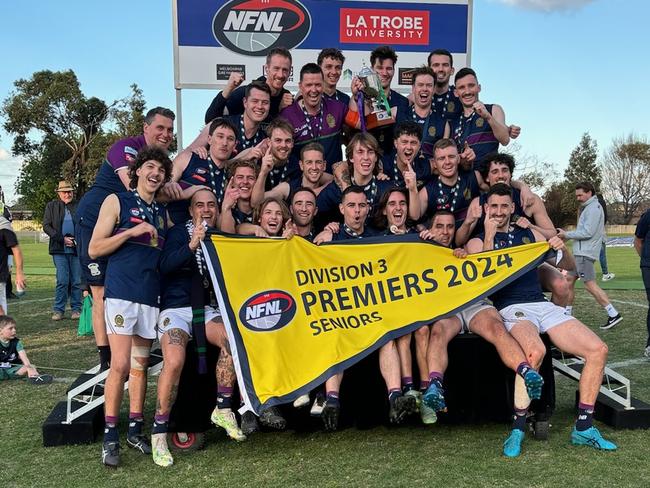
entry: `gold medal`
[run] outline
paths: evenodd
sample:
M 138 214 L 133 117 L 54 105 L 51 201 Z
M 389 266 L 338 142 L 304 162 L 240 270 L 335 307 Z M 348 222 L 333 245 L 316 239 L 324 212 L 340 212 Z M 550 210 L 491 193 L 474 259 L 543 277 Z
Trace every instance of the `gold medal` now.
M 326 121 L 328 125 L 330 128 L 334 128 L 336 123 L 335 117 L 331 114 L 328 114 L 326 117 Z
M 454 112 L 455 110 L 455 104 L 453 101 L 449 101 L 447 104 L 446 112 Z
M 158 241 L 157 237 L 151 237 L 150 241 L 150 245 L 153 247 L 157 247 L 158 245 Z
M 485 120 L 481 117 L 479 117 L 476 122 L 476 127 L 480 127 L 479 128 L 483 127 Z
M 472 194 L 470 188 L 466 188 L 464 191 L 464 196 L 465 200 L 471 200 L 472 198 Z
M 435 137 L 436 133 L 436 128 L 434 127 L 430 127 L 429 126 L 428 131 L 429 136 L 434 137 Z
M 530 238 L 528 237 L 523 237 L 522 239 L 522 243 L 525 244 L 530 244 L 531 242 Z

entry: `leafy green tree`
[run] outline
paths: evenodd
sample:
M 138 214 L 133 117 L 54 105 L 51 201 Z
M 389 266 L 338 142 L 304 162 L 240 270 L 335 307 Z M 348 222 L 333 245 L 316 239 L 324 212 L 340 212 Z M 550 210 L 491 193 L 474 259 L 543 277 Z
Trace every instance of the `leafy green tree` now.
M 588 181 L 592 183 L 596 189 L 597 193 L 600 193 L 600 188 L 602 180 L 602 173 L 600 167 L 597 162 L 598 154 L 598 148 L 597 143 L 588 133 L 584 133 L 578 145 L 573 150 L 569 159 L 569 164 L 565 171 L 564 176 L 565 180 L 574 185 L 583 181 Z
M 142 92 L 135 84 L 131 86 L 132 93 L 128 98 L 108 103 L 96 97 L 87 97 L 81 90 L 78 79 L 72 70 L 55 72 L 45 70 L 36 72 L 28 79 L 20 79 L 14 82 L 14 89 L 3 102 L 0 112 L 4 119 L 3 128 L 14 137 L 12 151 L 14 155 L 20 156 L 25 160 L 18 180 L 17 189 L 22 194 L 21 202 L 33 209 L 37 218 L 41 217 L 46 202 L 53 198 L 57 180 L 64 178 L 76 188 L 78 196 L 82 195 L 92 183 L 109 147 L 120 138 L 140 133 L 143 125 L 145 103 Z

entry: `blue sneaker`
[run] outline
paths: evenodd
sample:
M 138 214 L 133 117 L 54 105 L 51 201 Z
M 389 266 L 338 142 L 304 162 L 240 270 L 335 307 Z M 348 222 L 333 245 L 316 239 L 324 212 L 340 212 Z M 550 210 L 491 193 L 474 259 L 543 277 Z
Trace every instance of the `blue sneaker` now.
M 593 447 L 600 450 L 612 451 L 617 449 L 617 446 L 613 443 L 603 438 L 597 428 L 591 427 L 584 431 L 578 431 L 574 428 L 571 434 L 571 442 L 575 445 L 585 445 Z
M 422 398 L 423 403 L 435 411 L 446 411 L 446 405 L 444 397 L 444 390 L 440 387 L 434 382 L 431 382 L 424 394 Z
M 525 437 L 525 433 L 521 430 L 517 429 L 513 429 L 510 434 L 508 438 L 505 440 L 503 448 L 503 454 L 507 457 L 513 458 L 519 456 L 521 452 L 521 445 Z
M 527 390 L 528 395 L 531 400 L 535 400 L 540 398 L 542 391 L 542 387 L 544 383 L 543 377 L 536 371 L 532 369 L 529 369 L 524 376 L 525 385 Z

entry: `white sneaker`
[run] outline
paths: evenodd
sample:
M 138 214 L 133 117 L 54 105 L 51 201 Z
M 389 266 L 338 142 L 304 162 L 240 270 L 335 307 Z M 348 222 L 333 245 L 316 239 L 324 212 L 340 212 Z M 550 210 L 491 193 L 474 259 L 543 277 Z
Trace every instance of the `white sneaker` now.
M 602 280 L 603 282 L 608 281 L 614 279 L 616 275 L 613 273 L 607 273 L 602 276 Z
M 643 356 L 646 358 L 650 359 L 650 346 L 647 346 L 644 351 Z
M 305 394 L 300 396 L 293 402 L 293 406 L 296 408 L 301 408 L 309 405 L 310 399 L 309 395 Z

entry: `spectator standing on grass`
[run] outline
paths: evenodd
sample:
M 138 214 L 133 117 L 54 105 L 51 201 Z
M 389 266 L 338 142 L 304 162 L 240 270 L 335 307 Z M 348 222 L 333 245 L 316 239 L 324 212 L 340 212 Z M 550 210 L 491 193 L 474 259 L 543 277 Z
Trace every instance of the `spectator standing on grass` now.
M 574 239 L 573 252 L 576 262 L 577 276 L 570 273 L 568 277 L 573 285 L 578 278 L 583 280 L 585 288 L 606 311 L 608 315 L 607 322 L 599 327 L 603 330 L 610 329 L 622 321 L 622 317 L 611 303 L 607 295 L 596 283 L 594 264 L 599 257 L 604 235 L 604 225 L 605 219 L 603 210 L 597 198 L 593 184 L 589 182 L 580 182 L 575 187 L 576 198 L 580 204 L 580 212 L 576 229 L 572 231 L 565 231 L 558 228 L 558 236 L 564 240 Z
M 599 256 L 599 262 L 601 267 L 602 275 L 602 281 L 608 281 L 615 278 L 615 273 L 609 273 L 607 260 L 606 247 L 607 236 L 606 233 L 603 233 L 603 239 L 601 249 Z M 603 196 L 598 193 L 597 198 L 603 210 L 604 216 L 604 221 L 606 225 L 608 221 L 608 216 L 606 203 Z
M 49 237 L 49 253 L 52 257 L 56 270 L 56 287 L 52 321 L 61 321 L 64 317 L 65 307 L 69 297 L 72 311 L 71 319 L 79 319 L 81 309 L 81 268 L 76 248 L 74 219 L 77 205 L 74 199 L 74 191 L 68 181 L 60 181 L 56 190 L 57 198 L 49 202 L 46 207 L 43 222 L 43 230 Z
M 634 246 L 640 258 L 640 265 L 642 277 L 648 301 L 650 302 L 650 210 L 647 210 L 641 217 L 638 222 L 635 233 Z M 644 355 L 646 358 L 650 359 L 650 310 L 649 308 L 646 319 L 648 334 Z
M 7 314 L 6 282 L 10 274 L 8 263 L 8 255 L 11 254 L 14 259 L 14 266 L 16 270 L 16 285 L 18 289 L 25 289 L 25 279 L 23 269 L 23 258 L 21 250 L 18 243 L 17 237 L 13 230 L 11 223 L 4 216 L 0 216 L 0 315 Z

